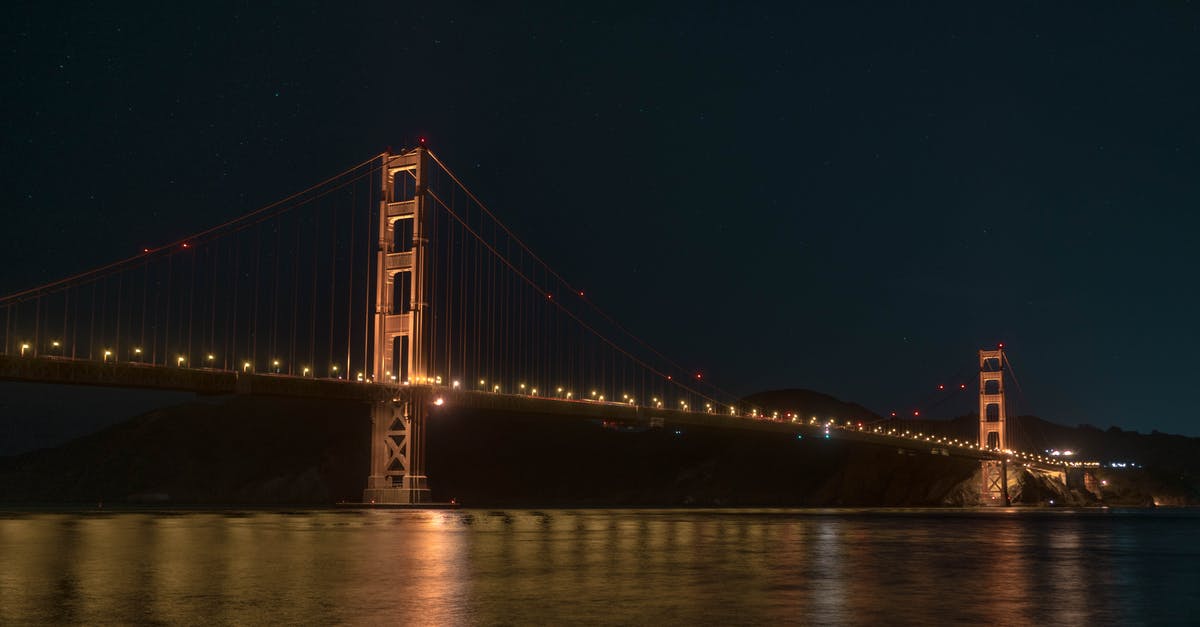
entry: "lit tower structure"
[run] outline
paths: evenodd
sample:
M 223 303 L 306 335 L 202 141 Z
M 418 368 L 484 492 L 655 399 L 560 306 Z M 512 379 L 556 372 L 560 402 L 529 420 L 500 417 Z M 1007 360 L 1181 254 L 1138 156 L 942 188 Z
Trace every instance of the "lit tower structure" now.
M 1003 375 L 1004 356 L 1002 343 L 995 350 L 979 350 L 979 445 L 980 449 L 1004 451 L 1008 449 L 1006 433 L 1006 414 Z M 1002 458 L 998 460 L 982 460 L 982 501 L 987 504 L 1011 505 L 1007 488 L 1007 466 L 1006 459 Z
M 429 400 L 426 387 L 431 349 L 428 293 L 431 274 L 427 258 L 429 216 L 426 201 L 428 155 L 422 146 L 398 155 L 386 153 L 382 156 L 382 187 L 377 219 L 379 239 L 376 257 L 376 300 L 374 316 L 373 377 L 376 383 L 394 383 L 394 396 L 372 405 L 371 470 L 363 500 L 368 503 L 422 503 L 431 500 L 424 469 L 425 419 Z

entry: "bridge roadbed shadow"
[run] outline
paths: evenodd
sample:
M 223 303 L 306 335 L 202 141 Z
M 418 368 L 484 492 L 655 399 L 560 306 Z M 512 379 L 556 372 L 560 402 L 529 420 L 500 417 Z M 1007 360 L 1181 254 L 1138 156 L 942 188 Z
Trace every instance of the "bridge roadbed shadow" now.
M 895 447 L 769 431 L 665 424 L 651 428 L 622 428 L 597 419 L 463 409 L 439 413 L 429 421 L 427 471 L 434 502 L 404 508 L 501 507 L 857 506 L 870 507 L 970 506 L 979 465 L 975 460 L 909 452 L 900 455 Z M 368 471 L 369 414 L 365 402 L 237 396 L 214 403 L 195 403 L 153 411 L 60 446 L 0 459 L 0 501 L 11 503 L 134 503 L 150 494 L 159 505 L 304 505 L 383 509 L 395 507 L 360 503 Z M 1163 483 L 1147 473 L 1125 491 L 1112 479 L 1108 487 L 1128 505 L 1195 502 L 1195 487 Z

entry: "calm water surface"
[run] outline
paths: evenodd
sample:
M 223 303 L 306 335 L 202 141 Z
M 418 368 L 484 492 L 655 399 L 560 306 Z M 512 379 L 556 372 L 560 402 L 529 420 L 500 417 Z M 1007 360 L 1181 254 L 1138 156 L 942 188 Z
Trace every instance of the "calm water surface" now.
M 0 623 L 150 623 L 549 624 L 574 623 L 763 624 L 1200 624 L 1200 515 L 1198 511 L 669 510 L 349 511 L 0 512 Z

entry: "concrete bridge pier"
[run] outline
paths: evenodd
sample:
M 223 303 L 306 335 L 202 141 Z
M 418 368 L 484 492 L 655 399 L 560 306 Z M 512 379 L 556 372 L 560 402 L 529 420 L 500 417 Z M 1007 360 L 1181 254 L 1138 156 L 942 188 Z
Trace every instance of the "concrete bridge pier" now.
M 395 399 L 374 402 L 371 406 L 372 429 L 371 452 L 371 471 L 363 497 L 363 502 L 373 504 L 418 504 L 431 502 L 431 495 L 424 469 L 425 443 L 425 422 L 430 400 L 427 390 L 406 387 L 398 390 Z

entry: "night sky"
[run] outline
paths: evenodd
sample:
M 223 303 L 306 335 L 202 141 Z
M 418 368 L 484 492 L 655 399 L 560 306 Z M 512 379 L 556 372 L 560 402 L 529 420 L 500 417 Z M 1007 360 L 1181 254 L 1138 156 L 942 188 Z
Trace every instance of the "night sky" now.
M 735 394 L 789 386 L 823 391 L 882 412 L 911 409 L 957 372 L 972 371 L 976 350 L 1004 341 L 1021 386 L 1009 409 L 1058 422 L 1200 435 L 1196 237 L 1200 189 L 1200 11 L 1193 3 L 1159 2 L 1119 9 L 1101 5 L 899 8 L 886 6 L 735 7 L 645 3 L 622 9 L 441 3 L 172 5 L 9 5 L 0 24 L 3 58 L 0 293 L 8 293 L 164 244 L 282 197 L 385 149 L 411 146 L 419 134 L 542 257 L 637 334 Z M 973 410 L 973 396 L 940 405 L 939 418 Z M 29 390 L 7 384 L 0 394 Z

